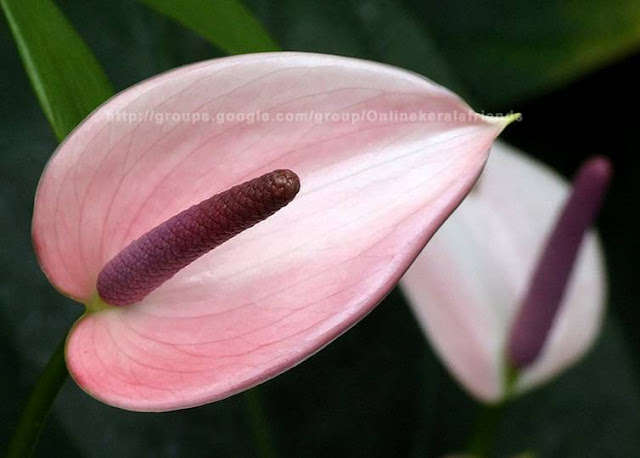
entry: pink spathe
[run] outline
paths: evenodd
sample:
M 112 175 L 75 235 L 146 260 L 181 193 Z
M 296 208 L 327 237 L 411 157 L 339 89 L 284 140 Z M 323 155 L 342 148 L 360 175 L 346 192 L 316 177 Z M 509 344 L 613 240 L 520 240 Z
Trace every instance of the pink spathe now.
M 340 57 L 300 53 L 274 53 L 238 56 L 199 63 L 165 73 L 122 92 L 95 111 L 60 145 L 41 178 L 35 204 L 33 238 L 42 268 L 56 289 L 88 305 L 88 311 L 75 325 L 67 340 L 66 357 L 71 376 L 85 391 L 108 404 L 132 410 L 163 411 L 199 405 L 236 394 L 284 371 L 321 349 L 371 311 L 393 287 L 428 240 L 469 191 L 483 168 L 492 142 L 511 119 L 477 116 L 454 94 L 417 75 L 384 65 Z M 300 177 L 301 191 L 287 207 L 190 264 L 138 303 L 122 307 L 95 307 L 96 279 L 103 266 L 133 240 L 188 207 L 244 181 L 278 168 L 293 170 Z M 426 122 L 419 113 L 430 113 Z

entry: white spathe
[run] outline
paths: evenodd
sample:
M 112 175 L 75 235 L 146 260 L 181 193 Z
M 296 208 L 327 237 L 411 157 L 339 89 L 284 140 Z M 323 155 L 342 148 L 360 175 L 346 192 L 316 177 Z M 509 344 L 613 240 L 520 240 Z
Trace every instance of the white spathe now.
M 504 143 L 496 142 L 485 170 L 475 188 L 434 237 L 403 278 L 401 285 L 430 341 L 445 364 L 461 384 L 474 396 L 485 402 L 497 402 L 506 396 L 505 366 L 506 344 L 512 322 L 518 309 L 546 240 L 569 193 L 569 184 L 555 172 Z M 589 234 L 585 239 L 558 314 L 541 354 L 533 364 L 521 372 L 513 388 L 516 394 L 543 383 L 581 357 L 588 349 L 597 335 L 601 325 L 606 293 L 605 267 L 596 234 Z

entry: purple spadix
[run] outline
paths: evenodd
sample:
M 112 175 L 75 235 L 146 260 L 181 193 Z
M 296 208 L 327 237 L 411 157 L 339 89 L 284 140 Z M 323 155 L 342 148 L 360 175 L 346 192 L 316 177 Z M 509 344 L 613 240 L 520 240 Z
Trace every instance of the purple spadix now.
M 595 221 L 611 178 L 612 168 L 608 159 L 597 157 L 587 161 L 581 168 L 574 179 L 571 193 L 547 241 L 512 326 L 507 345 L 508 358 L 513 367 L 517 369 L 525 368 L 536 360 L 542 350 L 561 303 L 584 237 Z
M 109 305 L 128 305 L 139 301 L 182 269 L 206 253 L 238 234 L 270 216 L 290 202 L 300 190 L 300 183 L 296 174 L 289 170 L 277 170 L 245 182 L 192 206 L 150 230 L 131 243 L 105 265 L 98 276 L 97 289 L 101 299 Z

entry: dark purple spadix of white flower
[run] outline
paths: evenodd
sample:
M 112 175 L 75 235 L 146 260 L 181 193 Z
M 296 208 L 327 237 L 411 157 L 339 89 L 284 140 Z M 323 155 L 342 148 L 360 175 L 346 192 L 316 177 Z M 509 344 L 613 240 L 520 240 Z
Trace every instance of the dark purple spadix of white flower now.
M 109 305 L 128 305 L 139 301 L 182 269 L 206 253 L 238 234 L 270 216 L 290 202 L 300 190 L 300 183 L 296 174 L 289 170 L 277 170 L 231 188 L 185 210 L 152 229 L 131 243 L 105 265 L 98 276 L 97 289 L 101 299 Z
M 517 369 L 522 369 L 536 360 L 544 345 L 563 298 L 568 283 L 584 236 L 593 224 L 599 211 L 610 180 L 612 171 L 610 161 L 601 157 L 596 157 L 586 162 L 579 171 L 574 180 L 571 193 L 542 252 L 527 291 L 512 326 L 507 346 L 509 362 Z

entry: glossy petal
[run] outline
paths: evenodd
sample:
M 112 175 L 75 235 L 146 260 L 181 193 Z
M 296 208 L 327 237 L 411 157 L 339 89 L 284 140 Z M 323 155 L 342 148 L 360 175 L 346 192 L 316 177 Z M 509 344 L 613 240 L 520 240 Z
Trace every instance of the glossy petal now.
M 401 283 L 421 324 L 440 356 L 458 380 L 475 396 L 486 401 L 498 401 L 505 395 L 505 346 L 509 330 L 545 241 L 568 194 L 568 184 L 551 170 L 502 143 L 496 143 L 485 171 L 473 191 L 433 239 L 406 274 Z M 591 234 L 585 240 L 558 315 L 539 358 L 519 375 L 515 388 L 516 392 L 521 392 L 545 381 L 579 358 L 594 340 L 601 323 L 605 292 L 603 261 L 596 235 Z
M 134 410 L 167 410 L 203 404 L 239 392 L 280 373 L 313 354 L 362 318 L 386 295 L 430 237 L 473 185 L 485 162 L 490 145 L 509 120 L 469 116 L 470 110 L 457 96 L 419 76 L 383 65 L 339 57 L 297 53 L 277 53 L 239 56 L 200 63 L 161 75 L 127 90 L 98 109 L 61 145 L 44 172 L 36 197 L 33 236 L 41 264 L 54 286 L 85 303 L 95 295 L 95 279 L 103 265 L 135 238 L 185 208 L 245 180 L 279 168 L 290 168 L 300 176 L 301 192 L 285 209 L 194 262 L 137 304 L 89 313 L 76 323 L 67 343 L 67 361 L 72 376 L 87 392 L 110 404 Z M 316 119 L 293 122 L 194 122 L 194 113 L 215 119 L 217 113 L 252 113 L 258 111 L 276 118 L 278 113 L 318 113 L 391 114 L 387 120 L 320 122 Z M 422 111 L 439 116 L 427 122 L 400 119 L 397 114 Z M 191 116 L 185 121 L 155 122 L 165 113 Z M 122 121 L 122 115 L 141 118 L 131 123 Z

